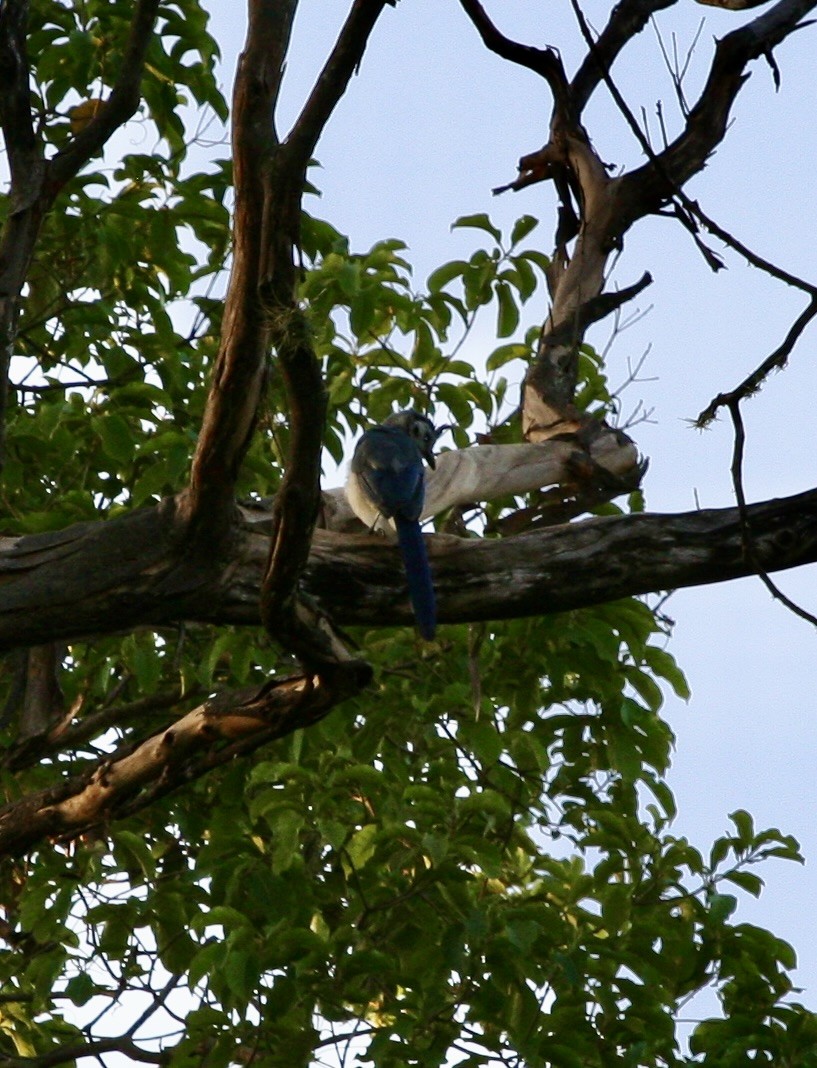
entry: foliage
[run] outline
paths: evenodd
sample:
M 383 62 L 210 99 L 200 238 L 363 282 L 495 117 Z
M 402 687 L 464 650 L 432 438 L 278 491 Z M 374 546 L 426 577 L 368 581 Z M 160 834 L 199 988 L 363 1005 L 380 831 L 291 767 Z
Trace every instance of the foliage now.
M 377 672 L 373 688 L 311 729 L 244 762 L 234 763 L 71 849 L 56 844 L 1 872 L 5 947 L 0 953 L 0 1057 L 75 1059 L 83 1043 L 113 1034 L 173 1068 L 248 1063 L 288 1066 L 350 1059 L 383 1066 L 506 1063 L 533 1066 L 812 1064 L 817 1037 L 815 1016 L 790 1000 L 793 949 L 768 932 L 737 921 L 738 894 L 761 892 L 754 866 L 769 856 L 800 860 L 796 842 L 776 830 L 757 831 L 743 811 L 707 854 L 671 831 L 676 806 L 666 781 L 673 739 L 660 715 L 663 686 L 686 698 L 686 682 L 666 647 L 666 625 L 647 604 L 632 600 L 507 624 L 445 627 L 437 645 L 419 648 L 409 632 L 376 630 L 360 636 Z M 21 321 L 3 503 L 3 533 L 39 531 L 152 501 L 183 486 L 220 326 L 216 287 L 229 247 L 230 166 L 221 159 L 198 171 L 188 165 L 193 102 L 227 114 L 213 78 L 215 48 L 198 3 L 165 4 L 146 79 L 142 137 L 153 148 L 86 171 L 65 189 L 43 233 Z M 537 224 L 524 216 L 506 239 L 483 214 L 457 221 L 488 245 L 438 268 L 418 292 L 398 240 L 385 240 L 359 255 L 327 221 L 305 217 L 303 293 L 330 394 L 327 451 L 339 463 L 352 433 L 396 407 L 415 403 L 451 413 L 457 445 L 467 444 L 474 414 L 491 429 L 505 422 L 506 368 L 530 354 L 536 328 L 521 328 L 520 308 L 540 290 L 547 259 L 525 243 Z M 142 739 L 169 719 L 168 707 L 214 689 L 260 682 L 283 665 L 260 632 L 188 627 L 73 643 L 65 652 L 61 685 L 82 733 L 61 767 L 73 774 L 116 739 Z M 36 8 L 37 100 L 55 149 L 110 71 L 129 4 L 67 5 L 40 0 Z M 286 429 L 279 384 L 272 380 L 268 415 L 244 468 L 243 493 L 263 498 L 276 488 Z M 609 412 L 613 405 L 597 354 L 583 353 L 579 400 L 588 411 Z M 479 313 L 495 317 L 498 344 L 482 368 L 460 353 Z M 679 1014 L 696 992 L 715 989 L 723 1012 L 694 1026 L 686 1049 Z M 7 799 L 43 784 L 42 768 L 23 764 L 1 769 Z M 16 685 L 12 658 L 3 666 L 6 694 Z

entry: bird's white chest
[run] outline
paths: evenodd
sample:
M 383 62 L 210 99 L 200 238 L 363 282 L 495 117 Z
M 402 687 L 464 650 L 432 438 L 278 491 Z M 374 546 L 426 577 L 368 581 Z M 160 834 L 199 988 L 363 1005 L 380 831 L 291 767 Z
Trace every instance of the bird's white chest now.
M 384 518 L 368 495 L 359 478 L 354 472 L 350 472 L 345 488 L 347 500 L 354 514 L 371 530 L 375 530 L 393 537 L 395 532 L 394 523 Z

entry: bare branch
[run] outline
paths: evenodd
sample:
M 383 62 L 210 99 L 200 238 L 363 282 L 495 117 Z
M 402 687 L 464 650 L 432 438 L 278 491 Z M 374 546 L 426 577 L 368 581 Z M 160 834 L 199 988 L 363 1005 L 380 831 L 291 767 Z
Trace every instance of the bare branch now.
M 679 198 L 684 207 L 701 222 L 703 226 L 727 245 L 744 257 L 751 265 L 790 286 L 800 289 L 813 297 L 817 298 L 817 285 L 802 279 L 781 268 L 760 256 L 722 227 L 702 210 L 698 202 L 681 195 Z
M 633 184 L 641 187 L 641 196 L 657 203 L 668 198 L 693 175 L 702 169 L 710 155 L 724 137 L 731 108 L 740 89 L 748 77 L 745 69 L 751 61 L 771 55 L 773 49 L 800 26 L 805 15 L 817 6 L 817 0 L 780 0 L 772 8 L 748 24 L 733 31 L 717 42 L 715 53 L 708 77 L 697 102 L 690 111 L 684 130 L 669 147 L 643 167 L 628 176 Z
M 719 407 L 728 406 L 733 412 L 733 405 L 757 392 L 770 372 L 784 367 L 793 348 L 808 325 L 817 315 L 817 294 L 791 326 L 783 342 L 741 383 L 733 391 L 717 395 L 699 415 L 696 421 L 697 427 L 704 427 L 716 417 Z
M 337 104 L 344 93 L 353 74 L 359 67 L 371 33 L 384 8 L 392 4 L 393 0 L 355 0 L 329 57 L 323 68 L 305 105 L 285 141 L 291 165 L 306 169 L 319 138 Z
M 673 5 L 678 0 L 621 0 L 612 10 L 609 21 L 582 62 L 571 83 L 571 100 L 576 116 L 580 115 L 599 83 L 609 71 L 618 55 L 631 40 L 644 29 L 651 17 L 657 12 Z
M 558 107 L 563 108 L 567 101 L 567 79 L 561 60 L 557 52 L 551 48 L 541 49 L 513 41 L 502 34 L 492 23 L 479 0 L 460 0 L 461 5 L 479 33 L 483 42 L 488 49 L 503 58 L 519 65 L 523 66 L 540 75 L 548 84 Z
M 794 614 L 817 627 L 817 617 L 798 605 L 782 592 L 771 579 L 756 554 L 746 501 L 742 475 L 745 440 L 745 431 L 740 410 L 740 400 L 734 397 L 729 400 L 728 405 L 733 424 L 734 434 L 734 444 L 731 470 L 733 486 L 741 520 L 741 534 L 744 555 L 756 570 L 758 576 L 774 598 L 779 601 Z
M 732 80 L 730 84 L 733 98 L 745 78 L 740 72 L 749 60 L 769 53 L 771 48 L 800 25 L 804 13 L 817 5 L 814 0 L 783 0 L 776 7 L 750 24 L 719 42 L 707 85 L 689 119 L 685 133 L 663 153 L 656 155 L 605 66 L 604 78 L 619 109 L 651 162 L 639 170 L 623 177 L 620 186 L 633 207 L 621 215 L 628 226 L 651 202 L 651 193 L 646 195 L 641 183 L 650 175 L 650 166 L 664 185 L 664 194 L 676 199 L 678 217 L 691 233 L 713 269 L 718 270 L 723 264 L 697 237 L 692 219 L 696 218 L 714 234 L 741 254 L 754 266 L 782 281 L 809 294 L 813 299 L 792 326 L 782 344 L 731 393 L 717 396 L 698 417 L 697 423 L 702 426 L 714 418 L 719 407 L 744 398 L 756 391 L 770 372 L 784 366 L 792 349 L 810 321 L 817 315 L 817 287 L 766 261 L 740 242 L 706 215 L 697 204 L 686 196 L 681 187 L 690 174 L 674 178 L 666 166 L 673 152 L 686 142 L 687 150 L 695 140 L 694 127 L 709 125 L 702 118 L 719 91 L 725 91 L 721 83 L 730 68 L 728 57 L 732 57 Z M 577 0 L 571 0 L 588 47 L 595 53 L 597 48 Z M 697 170 L 702 164 L 715 142 L 699 151 Z M 722 129 L 715 123 L 709 134 L 715 135 L 720 128 L 719 140 L 725 131 L 725 112 Z

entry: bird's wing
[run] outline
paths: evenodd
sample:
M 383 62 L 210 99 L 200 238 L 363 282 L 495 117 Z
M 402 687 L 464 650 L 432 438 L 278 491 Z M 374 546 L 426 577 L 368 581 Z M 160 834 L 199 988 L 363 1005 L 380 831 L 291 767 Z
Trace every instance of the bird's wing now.
M 364 433 L 353 456 L 352 471 L 358 477 L 371 501 L 385 517 L 390 518 L 397 515 L 410 520 L 417 520 L 421 514 L 423 501 L 423 466 L 419 451 L 413 441 L 399 430 L 378 427 Z

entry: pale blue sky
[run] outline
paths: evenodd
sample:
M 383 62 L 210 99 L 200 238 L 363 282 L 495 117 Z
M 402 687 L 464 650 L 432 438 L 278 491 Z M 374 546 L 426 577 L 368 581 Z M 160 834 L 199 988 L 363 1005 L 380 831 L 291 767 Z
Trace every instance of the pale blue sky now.
M 392 235 L 406 240 L 420 282 L 436 265 L 473 249 L 473 234 L 448 230 L 458 215 L 486 210 L 503 229 L 524 212 L 540 217 L 541 248 L 550 252 L 555 197 L 547 184 L 493 199 L 490 189 L 514 178 L 517 158 L 546 142 L 550 102 L 544 86 L 530 73 L 486 53 L 455 0 L 403 0 L 383 14 L 362 64 L 317 150 L 322 214 L 350 236 L 356 250 Z M 665 711 L 678 739 L 670 781 L 680 806 L 675 829 L 703 849 L 729 828 L 728 812 L 747 807 L 761 827 L 774 826 L 799 838 L 807 860 L 806 868 L 776 861 L 759 870 L 768 885 L 760 901 L 743 900 L 736 918 L 767 926 L 796 947 L 805 1003 L 817 1008 L 817 939 L 810 914 L 817 895 L 817 781 L 814 770 L 817 741 L 813 674 L 816 635 L 808 626 L 771 601 L 758 579 L 678 592 L 665 607 L 678 624 L 670 647 L 688 676 L 694 694 L 688 706 L 670 697 Z M 686 233 L 675 222 L 654 218 L 631 231 L 615 279 L 624 286 L 649 269 L 655 280 L 638 303 L 652 312 L 618 339 L 611 355 L 612 380 L 625 378 L 627 362 L 653 346 L 643 374 L 656 379 L 630 387 L 626 400 L 653 408 L 653 422 L 632 431 L 651 464 L 644 484 L 649 510 L 676 511 L 733 504 L 730 479 L 731 431 L 726 421 L 701 434 L 688 424 L 716 393 L 734 386 L 777 345 L 804 301 L 726 252 L 727 270 L 713 276 Z M 688 190 L 708 213 L 757 252 L 812 280 L 817 280 L 817 206 L 813 191 L 817 86 L 812 73 L 817 27 L 800 31 L 777 51 L 783 87 L 775 94 L 768 66 L 757 62 L 738 100 L 727 140 Z M 795 351 L 790 367 L 743 408 L 747 431 L 746 484 L 749 500 L 783 496 L 815 485 L 813 398 L 817 384 L 814 326 Z M 282 100 L 281 130 L 300 105 L 348 4 L 335 0 L 303 0 Z M 485 0 L 502 31 L 532 44 L 555 44 L 572 71 L 581 45 L 568 1 Z M 673 91 L 650 27 L 614 74 L 634 113 L 646 109 L 656 138 L 655 105 L 661 99 L 669 128 L 678 130 Z M 695 99 L 714 39 L 748 18 L 684 1 L 659 19 L 668 49 L 674 32 L 682 55 L 706 19 L 688 78 L 688 98 Z M 603 90 L 585 118 L 591 137 L 607 162 L 631 166 L 640 153 Z M 226 84 L 230 83 L 245 27 L 239 6 L 211 2 L 212 27 L 223 47 Z M 817 611 L 817 569 L 805 568 L 776 576 L 788 595 Z M 470 357 L 479 361 L 495 344 L 487 322 L 470 343 Z M 585 10 L 598 29 L 609 6 L 594 0 Z M 601 345 L 608 334 L 602 328 L 590 339 Z

